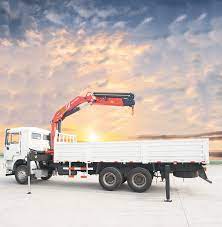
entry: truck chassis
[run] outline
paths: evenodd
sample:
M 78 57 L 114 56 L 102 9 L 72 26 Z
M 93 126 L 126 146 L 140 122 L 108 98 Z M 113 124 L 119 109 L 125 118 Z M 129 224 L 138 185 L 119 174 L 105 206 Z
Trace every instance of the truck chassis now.
M 35 165 L 42 170 L 47 170 L 48 174 L 43 181 L 48 179 L 52 176 L 52 172 L 55 175 L 66 175 L 71 178 L 74 178 L 78 173 L 81 174 L 81 178 L 87 178 L 87 175 L 91 175 L 98 174 L 100 183 L 103 188 L 110 191 L 115 190 L 123 183 L 127 180 L 130 190 L 137 192 L 143 192 L 147 190 L 151 185 L 154 177 L 158 178 L 159 176 L 163 181 L 165 178 L 165 185 L 166 197 L 165 202 L 171 202 L 170 195 L 170 174 L 172 173 L 174 176 L 182 178 L 189 178 L 200 177 L 210 183 L 213 183 L 208 179 L 203 167 L 205 166 L 200 163 L 149 163 L 145 164 L 141 163 L 125 163 L 117 162 L 113 163 L 105 162 L 95 162 L 91 163 L 79 162 L 66 162 L 54 163 L 51 156 L 48 154 L 43 154 L 39 152 L 31 149 L 27 157 L 27 163 L 23 163 L 27 165 L 27 178 L 22 182 L 18 180 L 18 183 L 22 183 L 26 184 L 28 181 L 29 189 L 28 194 L 32 193 L 30 185 L 32 176 L 31 163 L 33 161 L 39 164 Z

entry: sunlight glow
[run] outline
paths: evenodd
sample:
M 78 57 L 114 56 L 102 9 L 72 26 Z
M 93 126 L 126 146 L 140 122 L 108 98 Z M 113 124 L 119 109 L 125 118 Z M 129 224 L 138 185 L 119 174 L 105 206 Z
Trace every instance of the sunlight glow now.
M 92 132 L 91 132 L 88 137 L 88 140 L 91 142 L 98 141 L 99 137 L 96 133 Z

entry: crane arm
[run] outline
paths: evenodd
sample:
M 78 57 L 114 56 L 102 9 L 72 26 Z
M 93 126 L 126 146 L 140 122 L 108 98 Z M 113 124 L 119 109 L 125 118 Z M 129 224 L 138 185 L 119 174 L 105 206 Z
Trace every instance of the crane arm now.
M 61 131 L 61 122 L 68 116 L 78 111 L 84 107 L 84 106 L 91 105 L 98 105 L 119 106 L 128 106 L 133 108 L 135 104 L 134 98 L 134 94 L 130 93 L 111 93 L 99 92 L 96 92 L 92 93 L 87 93 L 86 96 L 78 96 L 65 105 L 56 112 L 52 120 L 51 124 L 50 145 L 51 149 L 53 149 L 54 145 L 54 137 L 57 129 L 60 133 Z

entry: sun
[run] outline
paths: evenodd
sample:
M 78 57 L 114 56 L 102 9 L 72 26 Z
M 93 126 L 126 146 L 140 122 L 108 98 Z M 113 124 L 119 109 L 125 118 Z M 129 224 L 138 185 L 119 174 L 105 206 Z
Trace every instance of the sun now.
M 96 133 L 92 132 L 91 132 L 88 137 L 88 140 L 92 142 L 96 141 L 100 138 L 99 137 Z

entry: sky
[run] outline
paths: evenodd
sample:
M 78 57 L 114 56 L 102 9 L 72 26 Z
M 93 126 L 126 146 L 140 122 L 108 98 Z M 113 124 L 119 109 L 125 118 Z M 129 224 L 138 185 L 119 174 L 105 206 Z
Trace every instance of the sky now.
M 74 133 L 82 138 L 93 132 L 104 137 L 126 137 L 144 134 L 185 134 L 198 133 L 221 130 L 222 118 L 222 1 L 216 0 L 209 1 L 171 0 L 134 1 L 130 0 L 121 1 L 55 0 L 0 0 L 0 130 L 2 143 L 5 128 L 21 126 L 32 126 L 48 128 L 54 113 L 67 102 L 79 95 L 85 95 L 88 91 L 95 92 L 133 92 L 136 97 L 135 113 L 132 117 L 129 108 L 92 106 L 67 118 L 63 124 L 63 130 L 69 133 Z

